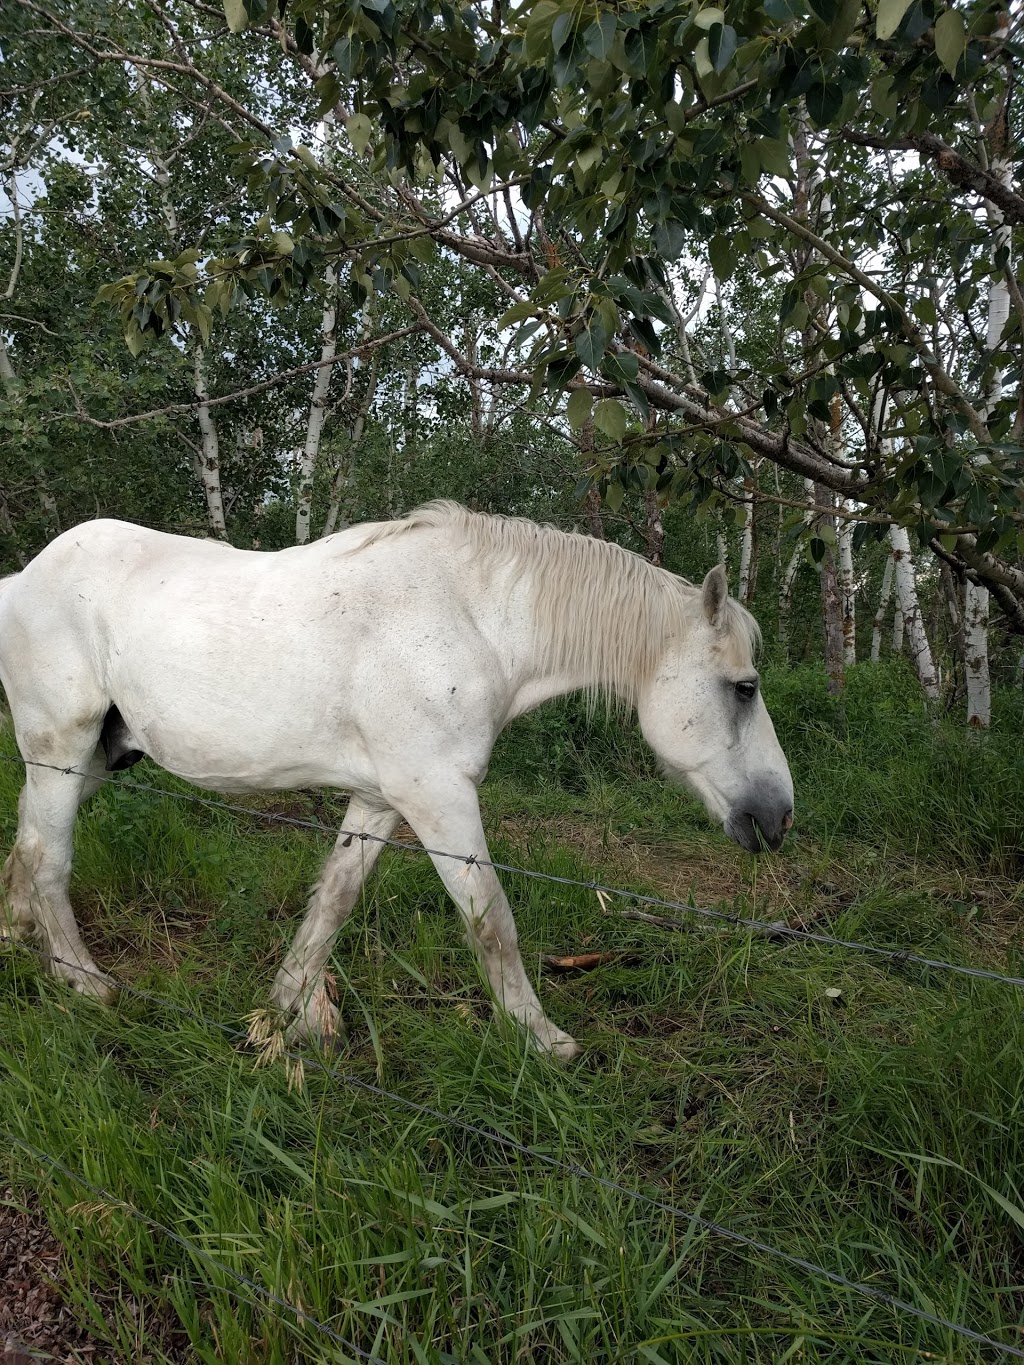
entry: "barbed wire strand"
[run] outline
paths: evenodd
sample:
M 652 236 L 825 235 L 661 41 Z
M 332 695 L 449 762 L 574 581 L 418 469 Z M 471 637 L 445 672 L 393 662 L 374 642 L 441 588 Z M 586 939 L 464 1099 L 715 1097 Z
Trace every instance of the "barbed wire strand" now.
M 1024 988 L 1024 977 L 953 963 L 901 949 L 890 949 L 834 936 L 777 922 L 765 921 L 636 892 L 595 881 L 585 881 L 465 854 L 439 850 L 361 831 L 349 831 L 314 821 L 244 806 L 157 786 L 1 754 L 1 761 L 46 769 L 113 785 L 121 789 L 144 792 L 269 823 L 309 830 L 328 837 L 344 834 L 354 840 L 368 841 L 409 853 L 417 853 L 490 868 L 509 874 L 585 890 L 649 906 L 663 908 L 759 934 L 843 948 L 891 961 L 899 965 L 913 965 Z
M 873 1300 L 893 1310 L 1010 1356 L 1024 1360 L 1024 1351 L 898 1298 L 873 1285 L 857 1281 L 708 1218 L 601 1175 L 577 1163 L 555 1157 L 500 1133 L 408 1098 L 358 1076 L 328 1066 L 316 1056 L 285 1049 L 279 1054 L 342 1084 L 484 1140 L 505 1150 L 538 1162 L 697 1227 L 714 1236 L 782 1262 L 809 1275 Z M 118 982 L 119 988 L 144 1000 L 161 1005 L 231 1039 L 250 1045 L 250 1035 L 169 1000 Z M 109 977 L 55 957 L 20 941 L 14 945 L 42 959 L 74 967 L 109 984 Z
M 374 1365 L 387 1365 L 381 1358 L 361 1348 L 315 1317 L 271 1291 L 248 1276 L 221 1262 L 160 1222 L 143 1213 L 132 1204 L 91 1181 L 59 1159 L 35 1147 L 16 1134 L 0 1127 L 0 1137 L 20 1148 L 36 1160 L 61 1173 L 97 1197 L 114 1206 L 130 1218 L 179 1246 L 195 1258 L 232 1279 L 262 1298 L 264 1302 L 284 1309 L 304 1325 L 320 1333 L 355 1356 Z M 243 1298 L 236 1290 L 227 1290 L 238 1298 Z

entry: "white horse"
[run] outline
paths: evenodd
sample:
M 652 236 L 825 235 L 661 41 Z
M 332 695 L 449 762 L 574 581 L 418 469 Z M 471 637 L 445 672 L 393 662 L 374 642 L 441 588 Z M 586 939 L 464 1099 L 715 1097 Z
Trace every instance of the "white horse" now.
M 104 771 L 129 765 L 144 754 L 182 778 L 216 791 L 331 786 L 352 792 L 343 827 L 273 987 L 273 999 L 299 1033 L 332 1033 L 340 1024 L 322 986 L 332 944 L 382 846 L 353 835 L 389 837 L 403 816 L 426 847 L 489 860 L 476 793 L 497 735 L 512 719 L 562 693 L 598 690 L 637 707 L 643 733 L 669 773 L 685 782 L 745 849 L 778 848 L 792 822 L 793 791 L 788 767 L 757 686 L 754 619 L 729 596 L 724 570 L 713 568 L 699 589 L 610 543 L 517 520 L 480 515 L 443 501 L 423 507 L 402 521 L 359 526 L 309 545 L 272 553 L 249 552 L 103 519 L 59 535 L 25 570 L 0 584 L 0 671 L 23 758 L 90 776 L 27 766 L 16 840 L 5 868 L 8 934 L 37 933 L 54 972 L 82 992 L 107 999 L 115 984 L 98 972 L 77 927 L 68 895 L 74 816 Z M 539 1050 L 572 1058 L 578 1045 L 547 1018 L 522 966 L 510 904 L 492 867 L 434 857 L 436 870 L 459 909 L 497 1003 L 529 1029 Z

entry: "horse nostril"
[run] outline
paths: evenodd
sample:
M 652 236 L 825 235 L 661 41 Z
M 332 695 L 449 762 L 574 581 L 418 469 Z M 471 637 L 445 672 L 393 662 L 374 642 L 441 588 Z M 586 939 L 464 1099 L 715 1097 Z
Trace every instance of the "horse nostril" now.
M 791 810 L 783 817 L 782 824 L 782 829 L 784 833 L 789 831 L 793 826 L 793 814 Z

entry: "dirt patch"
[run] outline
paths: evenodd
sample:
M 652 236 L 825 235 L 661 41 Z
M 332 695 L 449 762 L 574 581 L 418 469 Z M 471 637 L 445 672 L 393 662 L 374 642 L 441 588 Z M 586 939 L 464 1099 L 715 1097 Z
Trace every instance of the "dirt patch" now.
M 65 1281 L 64 1253 L 33 1196 L 0 1186 L 0 1365 L 34 1365 L 38 1362 L 57 1362 L 61 1365 L 129 1365 L 128 1359 L 107 1343 L 98 1341 L 80 1322 L 61 1289 Z M 148 1331 L 160 1336 L 162 1349 L 173 1360 L 187 1361 L 183 1336 L 169 1318 L 162 1324 L 155 1322 L 162 1310 L 146 1309 Z M 116 1304 L 122 1316 L 127 1311 L 142 1319 L 141 1306 L 124 1290 L 108 1294 L 111 1318 Z M 153 1359 L 149 1353 L 131 1355 L 131 1365 L 145 1365 Z M 102 1295 L 94 1293 L 102 1312 L 105 1308 Z
M 68 1362 L 95 1362 L 111 1360 L 109 1348 L 95 1341 L 79 1324 L 61 1296 L 63 1251 L 40 1212 L 9 1189 L 0 1189 L 0 1362 L 4 1365 L 26 1365 L 37 1360 Z

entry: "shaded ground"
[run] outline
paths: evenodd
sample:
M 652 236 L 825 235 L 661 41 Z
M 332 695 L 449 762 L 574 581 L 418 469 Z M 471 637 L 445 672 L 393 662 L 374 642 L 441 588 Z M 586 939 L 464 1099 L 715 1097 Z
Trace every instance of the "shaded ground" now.
M 101 1346 L 78 1324 L 72 1310 L 64 1303 L 60 1291 L 63 1251 L 38 1209 L 8 1189 L 0 1189 L 0 1362 L 4 1365 L 26 1365 L 37 1360 L 78 1363 L 110 1360 L 109 1349 Z

